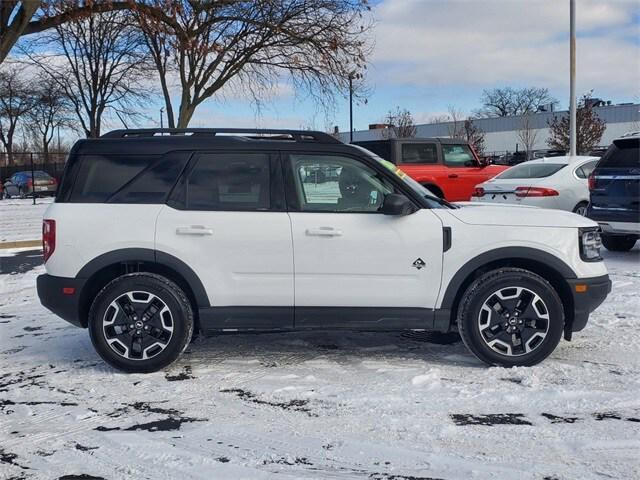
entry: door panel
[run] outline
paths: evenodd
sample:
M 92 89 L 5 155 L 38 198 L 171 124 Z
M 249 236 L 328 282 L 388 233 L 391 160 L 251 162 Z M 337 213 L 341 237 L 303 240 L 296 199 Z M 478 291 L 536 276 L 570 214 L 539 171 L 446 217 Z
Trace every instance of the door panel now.
M 403 316 L 397 311 L 367 310 L 363 307 L 416 308 L 430 309 L 434 307 L 439 290 L 442 265 L 443 243 L 442 224 L 432 211 L 423 209 L 406 216 L 389 216 L 378 212 L 385 196 L 391 193 L 402 193 L 382 174 L 354 158 L 342 156 L 296 154 L 285 158 L 288 199 L 293 198 L 289 203 L 294 250 L 295 298 L 296 314 L 296 327 L 321 326 L 347 326 L 352 321 L 361 327 L 368 322 L 376 328 L 385 328 L 385 322 L 396 325 Z M 356 315 L 333 318 L 311 307 L 361 307 Z M 310 181 L 308 172 L 324 171 L 323 181 L 318 184 L 313 176 Z M 408 317 L 423 321 L 414 311 Z
M 404 307 L 433 308 L 439 291 L 443 250 L 442 223 L 430 210 L 419 210 L 413 214 L 400 217 L 379 214 L 290 212 L 293 234 L 295 269 L 295 306 Z M 310 233 L 320 229 L 340 231 L 340 235 L 333 236 L 315 235 Z
M 278 161 L 263 153 L 234 153 L 206 153 L 193 160 L 172 195 L 168 205 L 161 210 L 156 224 L 156 249 L 177 257 L 192 268 L 204 285 L 211 307 L 257 307 L 262 306 L 293 307 L 293 251 L 290 218 L 277 199 L 285 194 L 274 190 L 283 188 Z M 245 328 L 258 328 L 262 327 L 259 317 L 251 315 L 248 322 L 246 309 L 239 312 L 238 322 Z M 224 328 L 233 328 L 234 316 L 224 311 Z M 282 329 L 293 327 L 293 317 L 283 319 Z M 264 319 L 271 328 L 274 319 Z

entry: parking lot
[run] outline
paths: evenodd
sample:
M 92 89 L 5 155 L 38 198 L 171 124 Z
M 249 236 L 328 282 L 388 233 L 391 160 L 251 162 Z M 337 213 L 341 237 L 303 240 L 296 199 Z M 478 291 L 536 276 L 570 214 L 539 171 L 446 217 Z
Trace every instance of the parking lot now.
M 68 325 L 38 304 L 34 278 L 43 271 L 40 250 L 0 250 L 0 478 L 68 479 L 73 478 L 237 478 L 470 479 L 564 479 L 637 478 L 640 454 L 640 343 L 639 335 L 640 247 L 626 253 L 604 252 L 613 283 L 613 292 L 592 317 L 586 330 L 575 335 L 571 343 L 563 342 L 547 361 L 533 368 L 487 368 L 469 354 L 455 336 L 436 337 L 423 333 L 374 334 L 327 332 L 257 335 L 227 335 L 193 341 L 184 356 L 168 370 L 147 375 L 119 373 L 102 362 L 92 347 L 86 331 Z

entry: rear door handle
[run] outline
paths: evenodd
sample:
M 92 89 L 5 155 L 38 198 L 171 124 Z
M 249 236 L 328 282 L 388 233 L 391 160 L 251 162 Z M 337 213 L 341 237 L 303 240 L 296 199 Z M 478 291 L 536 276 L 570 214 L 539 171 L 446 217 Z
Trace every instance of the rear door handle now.
M 451 178 L 458 178 L 458 174 L 452 173 L 453 174 L 449 174 L 448 177 Z
M 310 236 L 325 236 L 329 237 L 338 236 L 342 236 L 342 231 L 335 229 L 331 227 L 320 227 L 316 228 L 311 228 L 306 230 L 306 234 Z
M 181 235 L 207 236 L 213 235 L 213 230 L 202 225 L 191 225 L 193 226 L 181 227 L 176 228 L 176 234 Z

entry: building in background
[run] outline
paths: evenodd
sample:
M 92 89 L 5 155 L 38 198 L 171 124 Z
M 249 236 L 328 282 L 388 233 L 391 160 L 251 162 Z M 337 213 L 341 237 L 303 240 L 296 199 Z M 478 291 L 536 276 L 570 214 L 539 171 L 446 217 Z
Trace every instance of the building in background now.
M 521 151 L 526 150 L 519 136 L 519 131 L 523 128 L 524 116 L 505 117 L 485 118 L 475 119 L 473 123 L 485 133 L 485 154 Z M 594 110 L 600 118 L 606 122 L 606 129 L 601 141 L 601 146 L 606 147 L 615 139 L 628 132 L 640 130 L 640 104 L 598 105 Z M 550 111 L 532 114 L 528 116 L 528 127 L 536 132 L 534 144 L 532 150 L 548 150 L 547 140 L 549 136 L 549 124 L 554 116 L 562 116 L 567 115 L 569 111 Z M 435 137 L 449 137 L 454 129 L 452 122 L 421 124 L 416 126 L 416 137 L 430 138 Z M 369 130 L 355 131 L 353 137 L 354 141 L 360 141 L 381 139 L 386 128 L 385 124 L 371 124 Z M 349 132 L 340 132 L 340 140 L 349 142 Z

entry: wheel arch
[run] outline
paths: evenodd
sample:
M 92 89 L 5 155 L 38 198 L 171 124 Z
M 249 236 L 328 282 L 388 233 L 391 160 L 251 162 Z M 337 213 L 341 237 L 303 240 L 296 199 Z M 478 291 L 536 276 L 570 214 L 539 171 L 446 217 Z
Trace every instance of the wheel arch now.
M 471 283 L 482 274 L 501 267 L 512 267 L 525 269 L 539 275 L 550 283 L 556 291 L 562 301 L 565 317 L 565 329 L 570 332 L 574 314 L 573 296 L 567 279 L 574 279 L 578 276 L 565 262 L 549 253 L 529 247 L 505 247 L 486 252 L 470 260 L 458 270 L 447 286 L 440 307 L 444 312 L 449 312 L 448 321 L 450 327 L 456 324 L 460 302 L 465 292 Z
M 175 282 L 185 293 L 191 302 L 197 327 L 199 326 L 198 315 L 198 308 L 210 306 L 206 290 L 196 273 L 186 264 L 177 258 L 169 254 L 151 249 L 137 248 L 128 248 L 109 252 L 95 258 L 86 264 L 77 274 L 76 278 L 86 280 L 79 299 L 79 317 L 84 328 L 87 326 L 88 313 L 92 302 L 98 292 L 111 281 L 124 274 L 136 272 L 145 272 L 159 274 Z
M 444 199 L 445 195 L 443 189 L 434 181 L 430 181 L 426 180 L 421 182 L 422 186 L 426 188 L 430 191 L 435 195 L 436 195 L 440 198 Z

